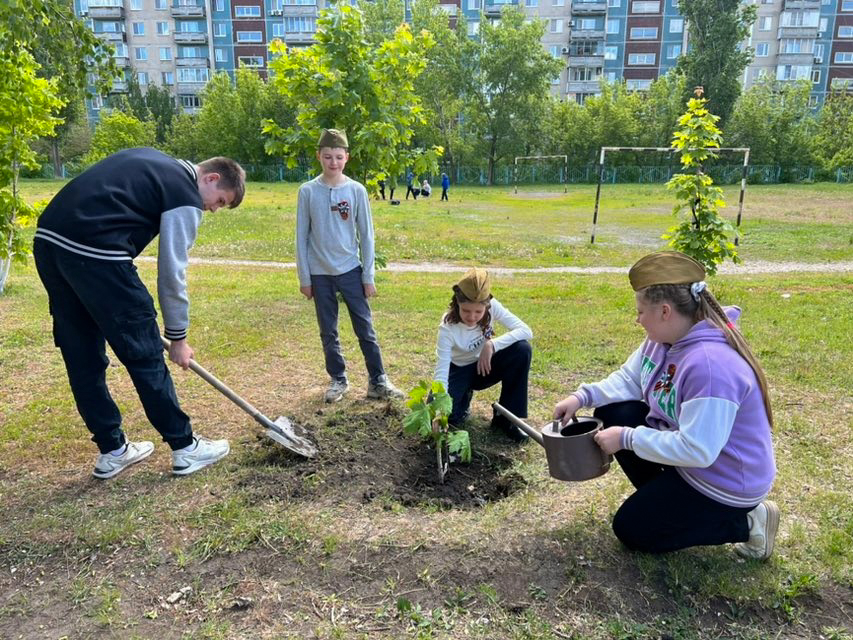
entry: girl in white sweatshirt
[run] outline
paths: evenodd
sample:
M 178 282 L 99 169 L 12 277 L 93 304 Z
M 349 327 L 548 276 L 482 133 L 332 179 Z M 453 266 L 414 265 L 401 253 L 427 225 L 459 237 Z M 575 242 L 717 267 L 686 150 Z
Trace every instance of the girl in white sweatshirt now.
M 500 404 L 519 417 L 527 418 L 528 379 L 532 356 L 530 341 L 533 337 L 531 329 L 490 294 L 490 277 L 487 271 L 474 267 L 453 288 L 453 296 L 439 326 L 436 352 L 437 358 L 434 379 L 443 383 L 453 401 L 453 407 L 449 421 L 451 425 L 459 425 L 466 419 L 473 392 L 501 383 Z M 494 415 L 491 426 L 501 429 L 515 441 L 524 442 L 528 436 L 502 416 Z M 494 329 L 495 323 L 502 325 L 507 331 L 498 337 Z

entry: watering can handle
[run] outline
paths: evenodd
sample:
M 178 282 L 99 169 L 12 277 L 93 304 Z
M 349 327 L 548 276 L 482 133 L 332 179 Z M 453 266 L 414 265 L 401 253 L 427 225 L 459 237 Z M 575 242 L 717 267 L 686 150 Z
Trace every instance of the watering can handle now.
M 528 425 L 523 421 L 498 403 L 494 403 L 492 406 L 494 410 L 510 420 L 515 425 L 521 429 L 541 445 L 544 446 L 544 439 L 541 433 Z

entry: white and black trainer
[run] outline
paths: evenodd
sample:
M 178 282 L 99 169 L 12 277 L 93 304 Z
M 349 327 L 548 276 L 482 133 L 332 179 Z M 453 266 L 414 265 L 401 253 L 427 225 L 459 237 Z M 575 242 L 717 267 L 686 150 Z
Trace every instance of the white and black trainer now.
M 93 472 L 94 477 L 100 479 L 106 479 L 111 478 L 118 474 L 130 466 L 150 456 L 154 449 L 154 444 L 149 441 L 132 442 L 128 441 L 125 445 L 123 451 L 119 456 L 112 453 L 100 454 L 97 459 Z
M 172 474 L 177 475 L 189 475 L 224 458 L 230 452 L 230 445 L 228 440 L 213 440 L 199 436 L 193 436 L 193 443 L 187 447 L 172 452 Z

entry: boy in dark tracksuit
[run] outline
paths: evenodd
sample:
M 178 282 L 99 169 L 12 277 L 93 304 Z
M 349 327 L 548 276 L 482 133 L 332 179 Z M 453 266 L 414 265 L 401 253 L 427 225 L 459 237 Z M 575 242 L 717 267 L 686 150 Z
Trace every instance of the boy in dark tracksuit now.
M 194 436 L 189 418 L 180 408 L 166 363 L 152 297 L 137 275 L 133 260 L 159 234 L 157 293 L 164 318 L 165 336 L 170 339 L 169 358 L 186 369 L 194 353 L 187 341 L 189 304 L 185 276 L 189 249 L 194 242 L 203 211 L 238 206 L 243 199 L 245 174 L 240 166 L 228 158 L 213 158 L 197 165 L 171 157 L 151 148 L 122 150 L 96 164 L 64 186 L 40 216 L 33 246 L 36 268 L 48 294 L 55 343 L 61 350 L 77 408 L 100 451 L 93 473 L 96 478 L 110 478 L 152 454 L 153 442 L 128 442 L 121 428 L 121 415 L 106 386 L 105 341 L 128 370 L 148 418 L 173 451 L 173 474 L 187 475 L 226 456 L 230 448 L 227 440 L 216 441 Z

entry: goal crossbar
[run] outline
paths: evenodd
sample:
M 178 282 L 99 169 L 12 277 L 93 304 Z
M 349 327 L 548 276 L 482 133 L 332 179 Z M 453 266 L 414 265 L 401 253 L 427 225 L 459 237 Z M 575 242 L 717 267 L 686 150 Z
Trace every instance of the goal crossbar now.
M 603 179 L 605 155 L 609 151 L 643 151 L 676 153 L 678 149 L 671 147 L 601 147 L 598 168 L 597 184 L 591 240 L 591 244 L 594 244 L 599 214 L 600 195 Z M 739 227 L 741 222 L 750 151 L 749 147 L 721 147 L 708 150 L 714 152 L 739 152 L 744 154 L 743 158 L 742 173 L 734 244 L 739 245 Z

